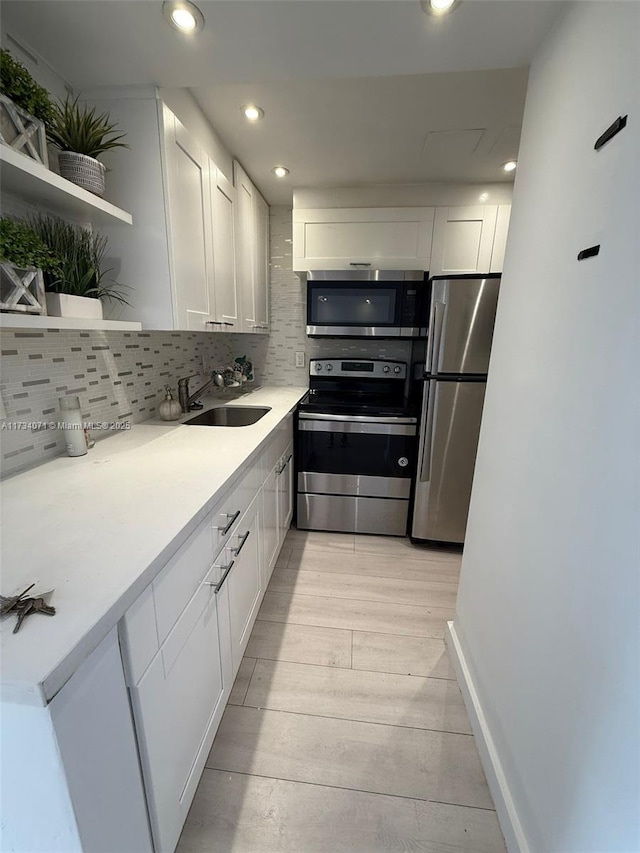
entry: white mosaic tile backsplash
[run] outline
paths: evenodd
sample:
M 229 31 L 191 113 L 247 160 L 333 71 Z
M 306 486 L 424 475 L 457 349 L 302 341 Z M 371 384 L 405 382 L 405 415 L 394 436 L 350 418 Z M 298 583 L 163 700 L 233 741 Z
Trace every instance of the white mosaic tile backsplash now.
M 83 420 L 91 422 L 141 422 L 153 416 L 169 384 L 177 396 L 177 380 L 183 376 L 202 372 L 204 366 L 206 370 L 225 365 L 236 353 L 229 348 L 228 336 L 182 332 L 113 332 L 21 329 L 1 331 L 2 364 L 0 387 L 4 409 L 4 420 L 0 421 L 1 472 L 4 476 L 45 461 L 64 452 L 64 444 L 58 429 L 7 428 L 9 424 L 58 421 L 58 398 L 67 395 L 79 395 Z M 114 433 L 95 431 L 91 437 L 98 439 Z

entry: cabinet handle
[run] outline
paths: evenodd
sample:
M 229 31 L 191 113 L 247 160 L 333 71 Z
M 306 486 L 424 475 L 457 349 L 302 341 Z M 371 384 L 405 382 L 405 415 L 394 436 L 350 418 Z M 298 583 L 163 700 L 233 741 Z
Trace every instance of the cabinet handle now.
M 208 585 L 214 587 L 214 593 L 217 594 L 220 590 L 226 579 L 230 571 L 236 561 L 232 560 L 227 566 L 220 567 L 223 571 L 223 575 L 220 581 L 216 582 L 204 581 L 205 585 Z
M 231 549 L 236 556 L 239 555 L 247 540 L 249 536 L 251 531 L 249 529 L 244 535 L 240 537 L 240 541 L 237 548 Z
M 350 266 L 357 267 L 370 267 L 372 263 L 368 262 L 350 262 Z
M 239 516 L 242 510 L 238 510 L 233 514 L 224 513 L 225 516 L 230 519 L 226 526 L 222 527 L 216 527 L 217 530 L 221 531 L 221 535 L 224 536 L 228 533 L 231 527 L 236 520 Z
M 222 321 L 221 320 L 221 325 L 229 326 L 233 327 L 235 324 L 234 322 Z

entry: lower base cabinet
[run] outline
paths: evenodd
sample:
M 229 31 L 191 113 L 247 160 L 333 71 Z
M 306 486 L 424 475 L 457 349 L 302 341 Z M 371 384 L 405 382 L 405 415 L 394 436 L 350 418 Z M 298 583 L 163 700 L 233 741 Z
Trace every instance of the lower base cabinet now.
M 260 548 L 260 497 L 258 494 L 238 525 L 237 544 L 232 550 L 234 561 L 226 581 L 228 589 L 229 609 L 229 620 L 231 635 L 231 648 L 234 674 L 240 665 L 261 601 L 263 591 Z
M 285 453 L 278 472 L 277 487 L 278 518 L 279 534 L 279 544 L 283 542 L 291 523 L 293 512 L 293 447 L 291 444 Z
M 156 852 L 169 853 L 175 849 L 193 794 L 188 783 L 194 777 L 194 791 L 224 705 L 223 698 L 224 688 L 215 589 L 203 582 L 137 686 L 131 692 Z M 198 767 L 198 758 L 203 754 L 202 766 Z
M 290 415 L 277 429 L 258 460 L 216 504 L 220 507 L 204 520 L 132 606 L 121 623 L 120 636 L 137 737 L 155 853 L 173 853 L 176 846 L 258 612 L 272 570 L 291 521 L 293 506 L 293 464 L 292 419 Z

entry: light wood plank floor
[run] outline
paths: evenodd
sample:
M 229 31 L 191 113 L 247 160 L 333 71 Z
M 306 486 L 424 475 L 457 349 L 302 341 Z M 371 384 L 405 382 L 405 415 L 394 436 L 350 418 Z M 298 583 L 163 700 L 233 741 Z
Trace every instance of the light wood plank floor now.
M 461 557 L 455 552 L 415 547 L 406 539 L 290 530 L 263 603 L 178 846 L 178 853 L 381 853 L 408 851 L 427 853 L 505 853 L 505 847 L 458 686 L 443 641 L 446 621 L 452 619 Z

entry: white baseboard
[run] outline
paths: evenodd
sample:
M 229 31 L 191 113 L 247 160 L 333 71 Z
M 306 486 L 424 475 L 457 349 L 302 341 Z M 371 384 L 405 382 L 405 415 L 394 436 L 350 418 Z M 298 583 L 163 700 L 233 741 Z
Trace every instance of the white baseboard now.
M 515 806 L 504 771 L 473 680 L 457 635 L 454 622 L 448 622 L 445 641 L 453 663 L 475 738 L 484 772 L 492 795 L 501 827 L 509 853 L 532 853 L 528 843 Z

